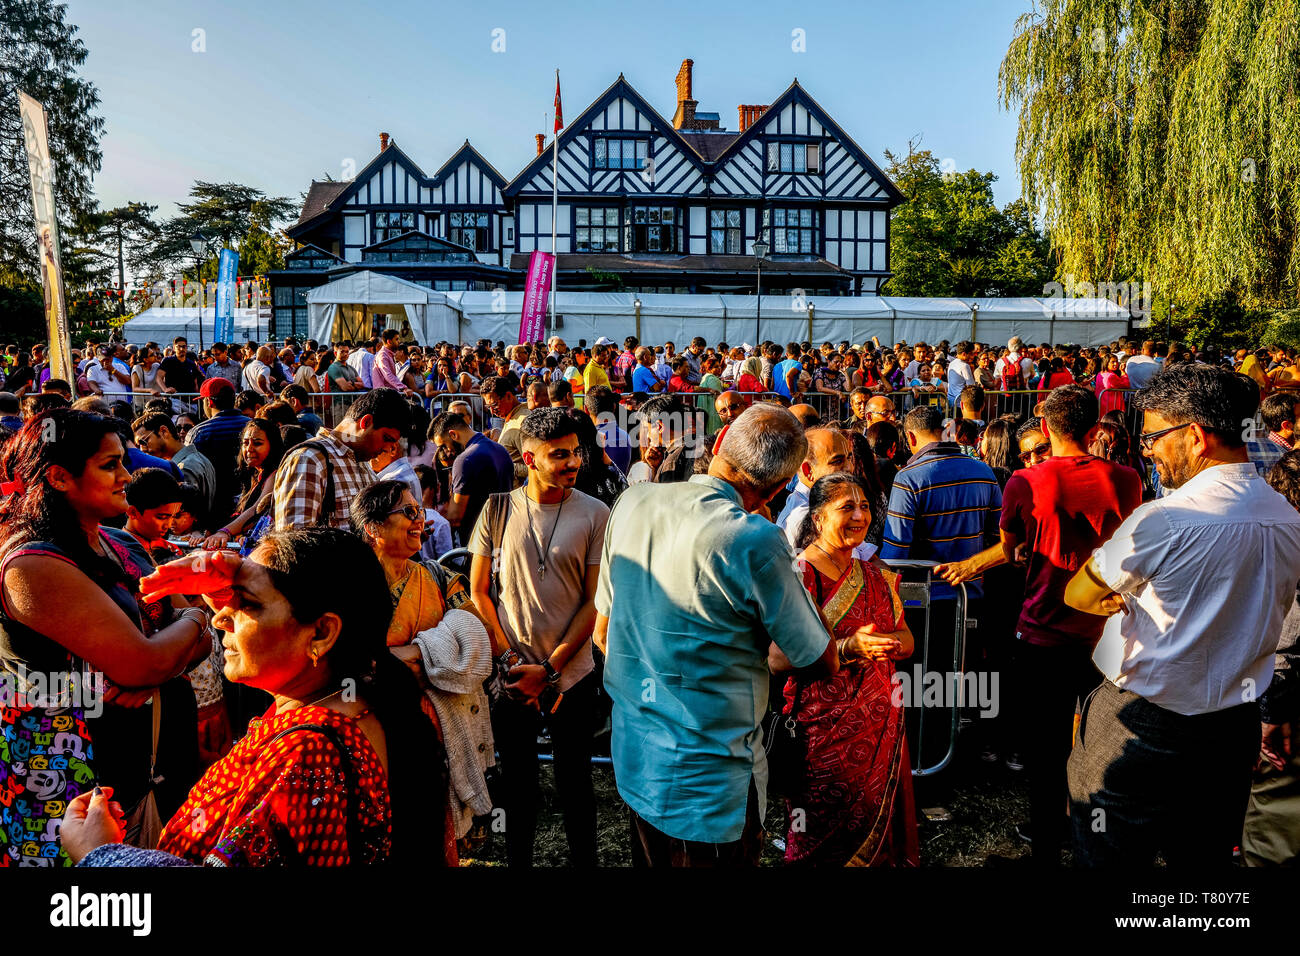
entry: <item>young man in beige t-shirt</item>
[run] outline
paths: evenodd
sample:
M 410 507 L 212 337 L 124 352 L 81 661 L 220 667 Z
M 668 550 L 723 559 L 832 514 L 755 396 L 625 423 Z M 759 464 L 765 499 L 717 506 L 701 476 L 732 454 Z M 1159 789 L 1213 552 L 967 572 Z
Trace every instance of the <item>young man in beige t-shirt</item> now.
M 470 573 L 471 598 L 493 637 L 496 654 L 513 649 L 523 660 L 510 669 L 500 697 L 493 703 L 493 728 L 505 784 L 507 853 L 510 865 L 531 866 L 539 799 L 537 736 L 544 723 L 552 739 L 557 788 L 573 866 L 596 866 L 595 805 L 590 766 L 596 717 L 597 683 L 589 638 L 595 622 L 594 597 L 609 508 L 574 487 L 580 462 L 576 424 L 563 409 L 549 408 L 531 411 L 519 425 L 522 458 L 529 471 L 527 485 L 511 492 L 503 523 L 493 502 L 485 506 L 468 541 L 473 557 Z M 556 691 L 563 695 L 553 713 L 541 713 L 538 704 Z M 490 596 L 495 562 L 498 595 Z

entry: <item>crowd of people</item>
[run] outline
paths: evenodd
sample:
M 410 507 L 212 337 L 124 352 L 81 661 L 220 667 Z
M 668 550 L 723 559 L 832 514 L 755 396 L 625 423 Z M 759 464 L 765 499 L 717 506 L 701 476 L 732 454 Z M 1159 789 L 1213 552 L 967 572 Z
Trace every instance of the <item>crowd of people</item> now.
M 75 382 L 52 377 L 45 349 L 6 348 L 0 417 L 0 866 L 338 865 L 409 860 L 452 867 L 500 832 L 512 867 L 534 863 L 543 739 L 548 741 L 570 865 L 598 864 L 592 757 L 606 733 L 634 865 L 752 865 L 764 845 L 769 790 L 785 800 L 784 860 L 791 865 L 920 865 L 912 769 L 945 765 L 947 714 L 899 681 L 922 667 L 997 676 L 1003 700 L 987 720 L 965 705 L 960 744 L 1027 776 L 1033 863 L 1058 867 L 1067 844 L 1077 865 L 1209 864 L 1294 864 L 1300 844 L 1300 757 L 1290 745 L 1300 706 L 1295 660 L 1300 574 L 1300 364 L 1287 348 L 1237 353 L 1124 340 L 1101 346 L 839 343 L 641 345 L 638 341 L 419 347 L 390 329 L 364 342 L 142 347 L 92 342 L 74 356 Z

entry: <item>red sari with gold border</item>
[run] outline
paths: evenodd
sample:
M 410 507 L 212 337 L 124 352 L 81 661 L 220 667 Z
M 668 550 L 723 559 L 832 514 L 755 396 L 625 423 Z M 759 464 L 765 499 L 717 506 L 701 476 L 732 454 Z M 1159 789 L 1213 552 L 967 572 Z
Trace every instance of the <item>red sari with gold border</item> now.
M 806 771 L 799 794 L 788 800 L 789 821 L 785 862 L 804 865 L 919 866 L 919 848 L 902 706 L 892 702 L 893 662 L 887 661 L 858 661 L 842 666 L 834 677 L 804 682 L 792 676 L 785 687 L 785 714 L 794 713 L 807 747 Z M 808 562 L 803 562 L 803 582 L 824 612 L 837 640 L 851 635 L 857 628 L 871 624 L 882 634 L 900 629 L 904 611 L 897 592 L 896 575 L 867 562 L 855 559 L 839 580 L 832 580 Z

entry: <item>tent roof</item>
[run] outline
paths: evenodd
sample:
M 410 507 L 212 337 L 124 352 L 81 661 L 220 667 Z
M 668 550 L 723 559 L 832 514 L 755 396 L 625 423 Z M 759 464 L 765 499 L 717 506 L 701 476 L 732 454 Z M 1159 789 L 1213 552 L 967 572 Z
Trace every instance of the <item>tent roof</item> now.
M 429 289 L 412 282 L 368 270 L 347 275 L 312 290 L 307 297 L 308 304 L 428 304 L 432 293 Z

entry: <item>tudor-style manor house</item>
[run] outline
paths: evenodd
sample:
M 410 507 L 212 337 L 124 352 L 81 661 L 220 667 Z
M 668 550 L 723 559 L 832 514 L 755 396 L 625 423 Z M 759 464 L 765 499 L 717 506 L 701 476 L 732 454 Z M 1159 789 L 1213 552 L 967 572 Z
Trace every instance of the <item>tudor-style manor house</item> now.
M 557 287 L 563 290 L 754 294 L 756 283 L 755 241 L 761 239 L 770 247 L 761 269 L 763 294 L 801 290 L 818 295 L 876 294 L 889 273 L 889 210 L 904 198 L 879 167 L 795 80 L 771 105 L 739 105 L 737 130 L 723 129 L 719 113 L 699 112 L 692 88 L 692 60 L 685 60 L 676 78 L 677 102 L 671 121 L 656 111 L 622 76 L 559 133 L 557 252 Z M 430 176 L 384 133 L 379 152 L 350 182 L 311 182 L 299 220 L 285 231 L 301 247 L 286 257 L 286 269 L 271 273 L 276 335 L 306 334 L 309 289 L 358 270 L 374 270 L 439 290 L 522 288 L 530 252 L 552 250 L 552 144 L 538 134 L 536 158 L 509 181 L 467 141 Z

